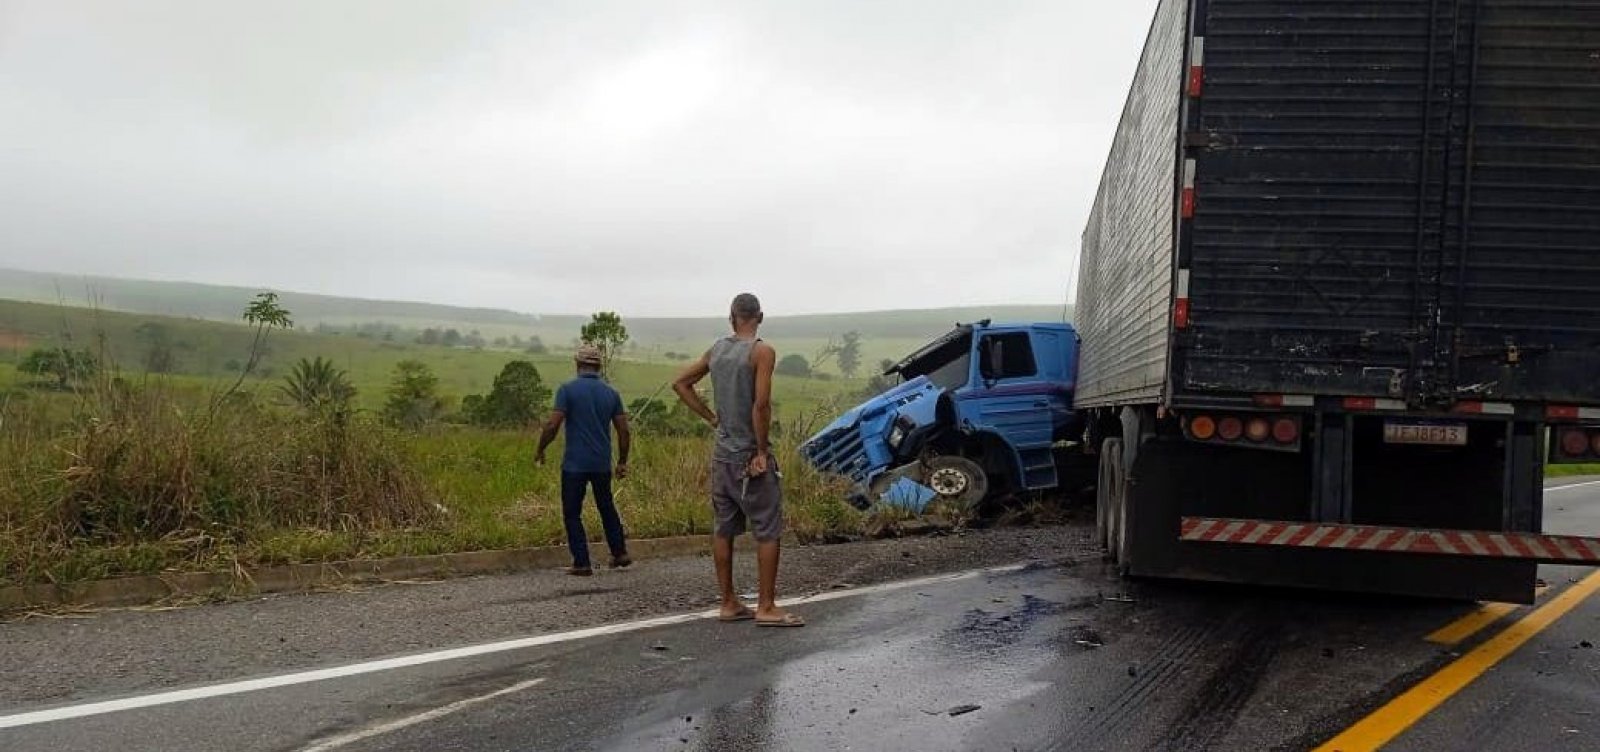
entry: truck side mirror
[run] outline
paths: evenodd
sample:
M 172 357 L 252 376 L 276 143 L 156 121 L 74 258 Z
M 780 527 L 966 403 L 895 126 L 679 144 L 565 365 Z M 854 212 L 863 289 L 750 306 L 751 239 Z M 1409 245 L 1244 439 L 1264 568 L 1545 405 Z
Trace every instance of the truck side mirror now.
M 998 379 L 1003 370 L 1003 345 L 1000 339 L 990 339 L 985 342 L 981 371 L 986 386 L 992 386 Z

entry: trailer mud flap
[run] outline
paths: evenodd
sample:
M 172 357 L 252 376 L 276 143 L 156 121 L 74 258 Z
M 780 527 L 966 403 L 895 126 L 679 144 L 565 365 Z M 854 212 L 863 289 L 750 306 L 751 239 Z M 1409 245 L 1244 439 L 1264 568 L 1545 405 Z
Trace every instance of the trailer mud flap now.
M 1183 517 L 1179 539 L 1186 542 L 1375 552 L 1525 561 L 1554 564 L 1600 566 L 1600 538 L 1576 536 L 1465 530 L 1449 530 L 1200 517 Z

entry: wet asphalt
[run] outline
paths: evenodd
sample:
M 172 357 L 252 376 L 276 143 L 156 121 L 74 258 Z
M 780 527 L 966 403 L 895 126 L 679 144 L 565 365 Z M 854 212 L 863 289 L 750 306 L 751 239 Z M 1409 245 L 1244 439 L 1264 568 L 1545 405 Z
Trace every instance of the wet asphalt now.
M 292 686 L 0 730 L 3 750 L 776 750 L 902 750 L 1311 749 L 1527 612 L 1523 608 L 1459 646 L 1434 645 L 1422 638 L 1474 608 L 1468 604 L 1119 580 L 1095 560 L 1039 558 L 1018 569 L 857 595 L 795 606 L 811 623 L 802 629 L 772 629 L 705 619 Z M 1590 598 L 1395 740 L 1391 749 L 1593 750 L 1600 745 L 1600 661 L 1600 627 L 1600 598 Z M 1600 532 L 1600 484 L 1549 492 L 1546 525 L 1553 532 Z M 1587 572 L 1581 569 L 1548 567 L 1545 601 Z M 61 704 L 23 701 L 0 704 L 0 717 Z M 131 694 L 95 691 L 93 684 L 75 690 L 71 704 Z M 167 653 L 181 659 L 187 635 L 174 631 Z

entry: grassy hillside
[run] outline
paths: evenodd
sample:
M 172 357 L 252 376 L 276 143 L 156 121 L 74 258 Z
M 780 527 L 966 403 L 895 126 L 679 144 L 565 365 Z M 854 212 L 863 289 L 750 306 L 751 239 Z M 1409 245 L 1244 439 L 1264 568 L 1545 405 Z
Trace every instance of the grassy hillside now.
M 101 351 L 127 376 L 145 376 L 156 336 L 164 338 L 172 354 L 171 374 L 178 378 L 219 383 L 237 374 L 238 366 L 248 358 L 253 331 L 243 325 L 0 300 L 0 375 L 9 383 L 14 367 L 34 348 L 63 345 Z M 511 359 L 532 360 L 548 383 L 571 377 L 571 356 L 561 352 L 538 355 L 491 347 L 482 349 L 450 348 L 345 335 L 317 334 L 291 330 L 270 333 L 267 353 L 250 385 L 273 388 L 299 358 L 325 357 L 346 371 L 359 391 L 358 404 L 371 409 L 381 405 L 396 364 L 411 358 L 428 364 L 440 378 L 442 389 L 454 401 L 467 394 L 487 392 L 500 368 Z M 613 380 L 626 399 L 655 395 L 671 397 L 662 387 L 683 365 L 646 351 L 617 365 Z M 843 381 L 778 377 L 774 390 L 781 411 L 806 410 L 860 387 Z
M 350 332 L 365 324 L 400 328 L 394 338 L 409 343 L 423 328 L 455 329 L 464 334 L 476 332 L 489 341 L 502 337 L 538 338 L 552 346 L 571 344 L 587 315 L 541 315 L 504 310 L 467 308 L 421 303 L 357 299 L 281 291 L 281 303 L 294 313 L 299 328 Z M 0 269 L 0 299 L 236 323 L 243 303 L 260 291 L 255 289 L 187 283 L 75 276 Z M 870 365 L 882 359 L 896 359 L 957 322 L 988 318 L 999 320 L 1061 320 L 1066 310 L 1060 306 L 990 306 L 795 316 L 770 316 L 764 334 L 782 352 L 797 352 L 810 358 L 830 340 L 852 330 L 862 333 L 863 362 Z M 721 317 L 697 318 L 628 318 L 626 322 L 641 359 L 669 362 L 668 353 L 700 353 L 710 340 L 725 333 L 728 325 Z M 0 350 L 8 346 L 0 333 Z

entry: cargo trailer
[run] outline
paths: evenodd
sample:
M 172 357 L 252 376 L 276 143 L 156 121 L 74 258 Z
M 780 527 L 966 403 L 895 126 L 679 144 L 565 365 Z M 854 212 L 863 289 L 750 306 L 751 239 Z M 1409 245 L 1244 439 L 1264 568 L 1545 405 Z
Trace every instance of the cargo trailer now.
M 1600 542 L 1540 535 L 1545 462 L 1600 462 L 1600 3 L 1577 0 L 1160 0 L 1082 238 L 1075 322 L 1082 340 L 1074 408 L 1087 415 L 1086 445 L 1099 454 L 1098 515 L 1102 537 L 1122 571 L 1136 575 L 1530 602 L 1537 561 L 1600 562 Z

